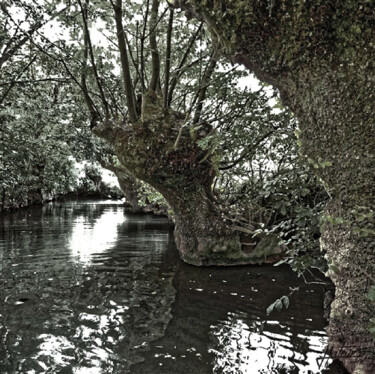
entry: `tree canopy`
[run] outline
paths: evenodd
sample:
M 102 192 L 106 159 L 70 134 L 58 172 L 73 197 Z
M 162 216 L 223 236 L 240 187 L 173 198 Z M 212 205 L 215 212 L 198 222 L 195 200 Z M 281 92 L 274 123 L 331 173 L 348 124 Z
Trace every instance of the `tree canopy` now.
M 34 191 L 56 194 L 65 192 L 74 186 L 73 159 L 96 161 L 116 174 L 134 201 L 134 170 L 116 157 L 114 147 L 94 137 L 88 129 L 107 122 L 131 123 L 141 128 L 147 114 L 147 99 L 157 103 L 165 113 L 173 113 L 175 122 L 171 128 L 159 127 L 153 137 L 170 139 L 165 150 L 174 175 L 181 173 L 181 161 L 177 161 L 179 151 L 184 148 L 198 147 L 200 155 L 196 165 L 206 164 L 207 172 L 213 174 L 210 198 L 229 224 L 246 232 L 277 232 L 285 246 L 294 241 L 299 243 L 299 252 L 317 244 L 315 240 L 319 235 L 319 215 L 326 196 L 309 170 L 300 159 L 294 135 L 298 128 L 292 114 L 280 106 L 277 93 L 265 86 L 252 87 L 242 84 L 249 74 L 237 65 L 231 65 L 221 57 L 200 21 L 187 22 L 183 13 L 166 3 L 154 0 L 145 2 L 115 1 L 106 3 L 86 0 L 75 3 L 55 1 L 43 4 L 8 1 L 4 3 L 2 29 L 5 36 L 2 49 L 2 111 L 4 151 L 3 166 L 7 176 L 2 183 L 3 198 L 15 198 L 23 190 L 25 195 Z M 144 173 L 148 176 L 152 167 L 149 153 Z M 142 144 L 143 148 L 151 147 L 152 141 L 145 139 Z M 138 145 L 134 143 L 129 145 L 134 150 Z

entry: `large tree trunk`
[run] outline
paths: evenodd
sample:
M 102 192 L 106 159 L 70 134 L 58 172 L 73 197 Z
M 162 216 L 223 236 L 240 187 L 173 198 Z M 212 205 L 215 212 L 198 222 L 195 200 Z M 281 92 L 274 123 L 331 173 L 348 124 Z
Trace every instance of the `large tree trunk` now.
M 322 248 L 327 251 L 327 256 L 336 272 L 331 274 L 337 290 L 332 309 L 329 330 L 333 353 L 343 361 L 349 370 L 355 373 L 373 373 L 375 365 L 375 346 L 373 338 L 368 329 L 370 318 L 375 316 L 374 306 L 366 297 L 370 285 L 374 284 L 375 266 L 375 226 L 373 214 L 375 207 L 375 36 L 373 2 L 353 0 L 340 1 L 330 0 L 318 0 L 311 2 L 281 0 L 267 1 L 250 0 L 246 2 L 238 0 L 176 1 L 181 6 L 185 6 L 189 13 L 204 19 L 227 55 L 244 64 L 261 79 L 279 88 L 284 103 L 294 111 L 300 122 L 302 151 L 332 195 L 332 202 L 327 210 L 329 224 L 322 236 Z
M 367 297 L 371 284 L 375 286 L 375 227 L 373 214 L 375 210 L 375 105 L 374 84 L 369 84 L 368 80 L 374 72 L 369 71 L 366 79 L 363 71 L 354 71 L 354 65 L 351 69 L 340 67 L 335 69 L 304 72 L 305 81 L 298 74 L 299 84 L 294 85 L 295 93 L 290 94 L 286 102 L 293 107 L 300 120 L 302 149 L 332 195 L 332 200 L 325 212 L 327 224 L 322 234 L 321 245 L 332 268 L 330 275 L 336 287 L 336 294 L 331 310 L 329 332 L 332 354 L 343 360 L 349 370 L 356 373 L 373 373 L 375 365 L 375 352 L 374 335 L 369 332 L 369 320 L 375 316 L 375 305 Z
M 102 167 L 112 172 L 116 175 L 119 185 L 125 196 L 126 202 L 131 213 L 139 213 L 143 212 L 143 210 L 139 203 L 140 202 L 140 198 L 138 193 L 139 183 L 133 175 L 124 167 L 120 165 L 116 165 L 115 162 L 108 160 L 102 159 L 98 161 Z
M 139 203 L 140 202 L 140 198 L 138 193 L 139 183 L 132 175 L 120 169 L 114 171 L 117 178 L 119 185 L 125 196 L 126 202 L 132 213 L 138 213 L 143 212 L 143 210 Z
M 255 245 L 250 249 L 241 243 L 240 233 L 230 226 L 224 221 L 211 193 L 212 183 L 215 176 L 215 170 L 211 161 L 204 150 L 199 147 L 196 140 L 205 135 L 199 133 L 192 135 L 187 129 L 182 132 L 177 148 L 175 147 L 176 139 L 183 123 L 183 116 L 170 109 L 164 109 L 161 100 L 152 91 L 144 94 L 142 119 L 134 124 L 125 122 L 119 123 L 110 120 L 96 127 L 95 133 L 108 141 L 113 145 L 119 160 L 135 177 L 149 184 L 162 194 L 173 210 L 175 219 L 175 239 L 181 257 L 185 262 L 196 265 L 230 265 L 260 263 L 266 261 L 268 257 L 280 252 L 276 237 L 258 238 Z

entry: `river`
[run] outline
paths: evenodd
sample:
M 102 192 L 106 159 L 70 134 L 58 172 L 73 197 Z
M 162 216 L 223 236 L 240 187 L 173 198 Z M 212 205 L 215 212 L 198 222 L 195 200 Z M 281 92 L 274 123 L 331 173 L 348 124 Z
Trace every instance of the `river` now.
M 167 219 L 149 215 L 126 215 L 121 204 L 111 201 L 69 201 L 51 203 L 42 207 L 33 207 L 0 215 L 0 374 L 48 373 L 101 374 L 147 373 L 151 374 L 230 373 L 236 374 L 277 373 L 339 373 L 338 369 L 326 353 L 327 339 L 323 314 L 324 291 L 331 285 L 307 284 L 286 266 L 246 266 L 231 268 L 197 268 L 184 264 L 179 260 L 173 239 L 173 229 Z M 290 298 L 290 308 L 266 316 L 267 307 L 277 299 L 297 288 Z

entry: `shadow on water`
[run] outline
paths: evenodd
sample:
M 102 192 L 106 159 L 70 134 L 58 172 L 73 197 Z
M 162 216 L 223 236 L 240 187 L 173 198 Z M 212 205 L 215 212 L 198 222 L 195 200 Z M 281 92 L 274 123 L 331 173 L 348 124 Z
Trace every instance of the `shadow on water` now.
M 124 215 L 122 206 L 111 202 L 91 202 L 58 203 L 18 211 L 0 217 L 0 373 L 64 373 L 85 374 L 108 373 L 172 373 L 340 373 L 339 369 L 326 369 L 334 364 L 324 353 L 327 338 L 324 329 L 322 304 L 324 289 L 317 285 L 307 285 L 286 267 L 195 268 L 184 264 L 178 259 L 171 227 L 166 219 L 150 216 Z M 267 306 L 296 286 L 301 288 L 291 296 L 289 309 L 269 316 L 265 313 Z

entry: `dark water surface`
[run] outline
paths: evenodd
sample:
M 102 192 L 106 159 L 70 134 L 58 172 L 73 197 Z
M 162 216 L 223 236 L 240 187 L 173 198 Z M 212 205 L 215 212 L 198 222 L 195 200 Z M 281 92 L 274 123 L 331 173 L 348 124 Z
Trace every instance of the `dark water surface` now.
M 43 207 L 36 207 L 0 216 L 0 373 L 72 373 L 76 374 L 123 373 L 177 374 L 184 373 L 337 373 L 336 369 L 328 369 L 332 361 L 324 354 L 327 338 L 324 330 L 323 307 L 324 286 L 318 285 L 306 285 L 287 267 L 196 268 L 183 264 L 179 259 L 173 240 L 172 228 L 166 219 L 152 216 L 125 215 L 121 205 L 113 202 L 85 202 L 51 203 Z M 266 309 L 274 301 L 297 286 L 301 289 L 290 297 L 290 309 L 267 316 Z

